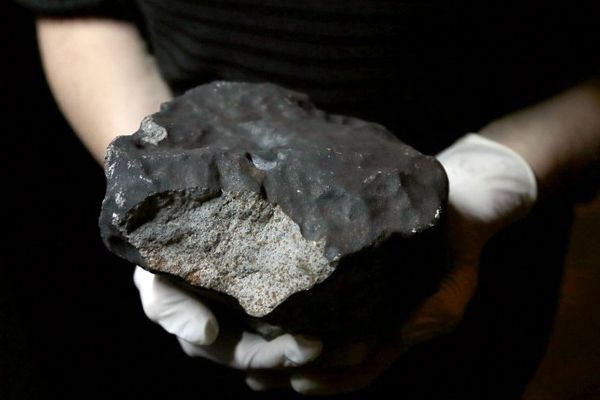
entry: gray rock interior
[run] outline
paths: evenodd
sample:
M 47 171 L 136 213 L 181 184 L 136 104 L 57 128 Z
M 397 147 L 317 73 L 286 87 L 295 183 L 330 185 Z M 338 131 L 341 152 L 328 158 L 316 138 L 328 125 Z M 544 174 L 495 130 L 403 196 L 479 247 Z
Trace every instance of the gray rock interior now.
M 251 192 L 226 193 L 201 203 L 185 200 L 185 196 L 171 195 L 174 202 L 160 209 L 153 219 L 125 235 L 130 243 L 136 247 L 149 269 L 180 276 L 192 285 L 215 290 L 235 297 L 250 316 L 263 317 L 292 294 L 310 288 L 326 279 L 334 269 L 336 262 L 327 260 L 324 256 L 324 240 L 311 241 L 302 237 L 299 227 L 277 206 L 262 199 L 259 194 Z

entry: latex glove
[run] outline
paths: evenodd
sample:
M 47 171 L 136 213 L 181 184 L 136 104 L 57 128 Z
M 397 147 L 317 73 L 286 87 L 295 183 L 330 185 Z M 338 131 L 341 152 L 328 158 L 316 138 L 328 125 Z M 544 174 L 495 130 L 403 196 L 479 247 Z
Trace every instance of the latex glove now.
M 449 181 L 449 207 L 445 228 L 445 237 L 448 245 L 453 267 L 441 283 L 438 291 L 419 306 L 410 317 L 400 332 L 388 343 L 382 344 L 360 364 L 354 367 L 323 369 L 309 368 L 301 369 L 290 376 L 289 383 L 295 391 L 305 394 L 332 394 L 357 390 L 369 384 L 386 369 L 404 352 L 416 344 L 451 332 L 459 323 L 470 300 L 476 289 L 479 259 L 484 245 L 494 234 L 526 214 L 536 200 L 537 192 L 536 179 L 530 167 L 524 159 L 509 148 L 479 135 L 468 134 L 437 156 L 446 171 Z M 258 389 L 266 389 L 281 384 L 281 379 L 269 380 L 269 375 L 251 374 L 248 379 L 251 386 Z
M 167 332 L 176 335 L 183 350 L 189 356 L 206 358 L 223 365 L 238 369 L 276 369 L 303 365 L 313 360 L 319 355 L 322 345 L 320 341 L 296 335 L 284 334 L 270 341 L 254 333 L 229 329 L 220 329 L 217 319 L 207 307 L 195 297 L 182 290 L 164 278 L 146 271 L 137 266 L 134 273 L 134 282 L 139 291 L 143 308 L 148 318 L 162 326 Z

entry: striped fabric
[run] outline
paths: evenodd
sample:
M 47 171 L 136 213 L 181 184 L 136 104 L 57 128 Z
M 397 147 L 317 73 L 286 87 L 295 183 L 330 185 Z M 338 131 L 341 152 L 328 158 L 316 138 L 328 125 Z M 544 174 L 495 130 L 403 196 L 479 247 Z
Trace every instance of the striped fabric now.
M 151 44 L 167 81 L 179 92 L 200 83 L 216 79 L 274 82 L 309 94 L 320 107 L 373 120 L 398 128 L 397 117 L 408 104 L 413 104 L 421 89 L 415 83 L 428 78 L 440 66 L 436 49 L 444 46 L 449 38 L 444 27 L 447 12 L 444 7 L 425 2 L 408 2 L 381 0 L 280 1 L 276 0 L 170 0 L 139 0 L 139 5 L 147 25 Z
M 466 131 L 473 131 L 502 114 L 542 99 L 598 70 L 600 65 L 598 24 L 591 9 L 542 6 L 526 1 L 512 6 L 505 2 L 350 0 L 131 0 L 137 8 L 151 48 L 168 83 L 179 93 L 198 84 L 217 79 L 274 82 L 309 94 L 320 107 L 331 111 L 350 114 L 382 123 L 406 141 L 427 152 L 435 152 Z M 88 7 L 96 3 L 112 7 L 131 3 L 117 0 L 18 0 L 40 10 L 48 9 L 72 11 L 77 4 Z
M 272 81 L 309 94 L 323 108 L 378 121 L 389 127 L 401 137 L 428 151 L 436 151 L 462 132 L 477 129 L 494 117 L 551 94 L 573 78 L 572 68 L 557 65 L 555 61 L 573 56 L 571 40 L 575 41 L 579 32 L 572 29 L 580 20 L 562 21 L 570 12 L 521 4 L 512 8 L 504 4 L 473 5 L 466 2 L 367 0 L 138 0 L 155 53 L 165 76 L 178 93 L 202 82 L 218 79 L 254 81 Z
M 330 104 L 348 104 L 378 96 L 395 76 L 399 65 L 415 51 L 410 42 L 401 43 L 403 36 L 424 36 L 414 29 L 425 25 L 416 23 L 419 16 L 429 15 L 426 5 L 400 5 L 396 2 L 384 1 L 276 1 L 220 0 L 198 1 L 173 0 L 168 2 L 157 0 L 144 0 L 139 3 L 146 18 L 155 53 L 164 69 L 165 76 L 176 88 L 183 90 L 190 86 L 189 82 L 220 78 L 224 79 L 260 81 L 271 80 L 310 93 L 320 102 Z

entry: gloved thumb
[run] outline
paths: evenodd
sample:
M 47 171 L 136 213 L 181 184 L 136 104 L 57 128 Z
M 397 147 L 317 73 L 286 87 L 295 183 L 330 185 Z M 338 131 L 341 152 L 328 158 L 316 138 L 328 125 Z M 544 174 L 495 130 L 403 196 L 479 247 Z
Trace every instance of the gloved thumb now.
M 209 345 L 217 338 L 219 330 L 217 321 L 210 309 L 196 298 L 163 278 L 136 266 L 134 274 L 134 282 L 139 291 L 143 308 L 148 318 L 157 323 L 168 332 L 190 343 L 198 345 Z

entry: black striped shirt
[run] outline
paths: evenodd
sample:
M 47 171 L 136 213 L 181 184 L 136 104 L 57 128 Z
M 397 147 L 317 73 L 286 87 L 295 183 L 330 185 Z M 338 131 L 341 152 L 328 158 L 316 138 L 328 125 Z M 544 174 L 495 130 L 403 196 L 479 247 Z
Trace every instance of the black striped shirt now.
M 273 82 L 310 94 L 317 105 L 325 109 L 377 121 L 385 125 L 406 141 L 427 152 L 439 151 L 458 135 L 474 130 L 500 115 L 539 100 L 590 75 L 599 65 L 599 35 L 593 13 L 581 8 L 539 6 L 530 2 L 513 7 L 505 3 L 477 5 L 466 2 L 367 0 L 307 0 L 299 1 L 265 0 L 139 0 L 130 3 L 114 0 L 19 0 L 47 13 L 100 12 L 131 16 L 136 13 L 165 79 L 177 93 L 199 84 L 216 79 Z

